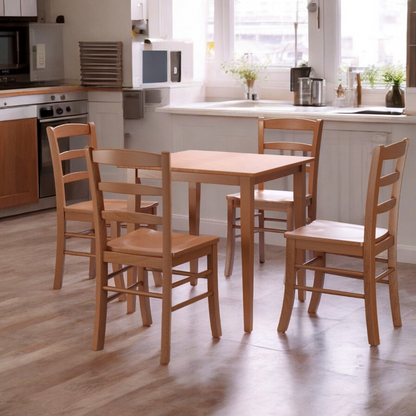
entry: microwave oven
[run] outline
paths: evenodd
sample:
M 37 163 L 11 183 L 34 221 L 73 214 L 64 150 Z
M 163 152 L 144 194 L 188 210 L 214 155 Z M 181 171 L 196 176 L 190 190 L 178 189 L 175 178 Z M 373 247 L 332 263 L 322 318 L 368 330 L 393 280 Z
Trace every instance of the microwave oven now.
M 40 81 L 62 81 L 64 78 L 63 55 L 63 29 L 61 24 L 49 23 L 33 23 L 24 22 L 20 23 L 0 23 L 0 89 L 7 87 L 7 85 L 19 87 L 19 84 L 23 84 Z
M 0 25 L 0 74 L 2 82 L 25 82 L 30 81 L 30 63 L 29 40 L 29 25 L 24 23 L 18 24 L 19 23 L 9 24 L 8 23 Z

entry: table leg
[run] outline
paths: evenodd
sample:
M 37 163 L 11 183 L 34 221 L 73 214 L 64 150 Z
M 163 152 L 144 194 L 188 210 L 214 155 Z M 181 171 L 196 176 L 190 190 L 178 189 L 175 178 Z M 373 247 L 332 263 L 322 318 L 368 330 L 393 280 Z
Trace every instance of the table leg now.
M 201 183 L 188 182 L 188 193 L 189 215 L 189 233 L 193 235 L 199 235 L 200 229 L 200 207 L 201 187 Z M 198 260 L 194 260 L 190 262 L 190 271 L 197 273 L 198 271 Z M 197 284 L 197 280 L 191 282 L 192 286 Z
M 300 171 L 294 174 L 294 217 L 295 229 L 300 227 L 306 224 L 306 203 L 305 199 L 306 191 L 306 169 L 305 165 L 302 165 Z M 297 272 L 297 281 L 299 285 L 304 285 L 306 277 L 306 272 L 304 269 Z M 305 262 L 306 254 L 304 250 L 298 250 L 298 257 L 296 261 L 298 264 L 302 264 Z M 305 300 L 305 291 L 299 289 L 298 294 L 299 301 L 304 302 Z
M 241 179 L 240 188 L 241 202 L 240 206 L 241 228 L 241 243 L 242 267 L 243 306 L 244 316 L 244 331 L 251 332 L 253 328 L 253 309 L 254 287 L 254 181 L 250 178 L 245 177 Z

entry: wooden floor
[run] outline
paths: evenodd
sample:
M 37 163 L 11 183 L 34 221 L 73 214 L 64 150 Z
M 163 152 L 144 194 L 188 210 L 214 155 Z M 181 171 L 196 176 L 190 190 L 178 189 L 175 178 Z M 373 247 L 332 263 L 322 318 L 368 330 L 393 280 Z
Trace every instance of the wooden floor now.
M 276 332 L 283 292 L 284 248 L 268 247 L 266 264 L 256 264 L 254 332 L 248 334 L 243 332 L 241 270 L 237 257 L 234 275 L 226 280 L 223 276 L 225 240 L 220 242 L 220 296 L 223 336 L 218 342 L 211 338 L 206 304 L 202 302 L 176 312 L 173 317 L 172 352 L 171 363 L 167 366 L 159 365 L 160 321 L 160 304 L 155 300 L 152 304 L 155 324 L 150 328 L 141 327 L 140 312 L 127 316 L 124 301 L 109 304 L 109 319 L 105 349 L 100 352 L 91 351 L 94 307 L 94 281 L 87 278 L 88 259 L 71 257 L 67 262 L 63 290 L 52 291 L 54 267 L 55 223 L 54 210 L 0 220 L 0 416 L 95 415 L 124 415 L 157 416 L 161 415 L 304 416 L 416 415 L 416 265 L 401 264 L 399 269 L 403 327 L 395 330 L 391 322 L 386 285 L 378 288 L 381 344 L 378 348 L 368 347 L 362 300 L 324 296 L 318 316 L 307 315 L 307 305 L 297 302 L 287 335 Z M 185 291 L 196 290 L 186 285 Z M 352 280 L 351 285 L 361 284 Z

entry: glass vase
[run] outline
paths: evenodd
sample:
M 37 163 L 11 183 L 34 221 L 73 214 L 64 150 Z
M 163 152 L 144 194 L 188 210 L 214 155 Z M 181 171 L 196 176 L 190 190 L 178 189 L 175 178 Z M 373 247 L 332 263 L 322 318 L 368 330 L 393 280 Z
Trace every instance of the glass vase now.
M 386 107 L 404 108 L 405 106 L 405 98 L 404 91 L 398 86 L 393 85 L 386 95 Z
M 246 79 L 244 85 L 246 95 L 246 99 L 251 99 L 251 93 L 254 86 L 254 84 L 255 80 L 251 79 Z

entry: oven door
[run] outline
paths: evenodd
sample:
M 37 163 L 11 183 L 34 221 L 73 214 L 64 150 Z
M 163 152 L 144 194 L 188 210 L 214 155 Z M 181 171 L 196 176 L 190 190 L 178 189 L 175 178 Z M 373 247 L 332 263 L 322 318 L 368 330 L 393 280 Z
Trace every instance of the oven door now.
M 55 189 L 52 160 L 50 152 L 48 139 L 46 130 L 48 126 L 55 127 L 63 124 L 72 123 L 88 123 L 87 115 L 80 115 L 78 116 L 70 116 L 47 119 L 38 119 L 38 147 L 39 169 L 39 198 L 43 198 L 55 196 Z M 89 188 L 88 183 L 66 184 L 66 192 L 67 200 L 71 200 L 76 201 L 89 199 Z M 82 137 L 68 137 L 59 140 L 60 152 L 70 149 L 81 148 L 85 146 L 86 139 Z M 81 160 L 66 161 L 63 165 L 64 174 L 65 173 L 81 170 L 86 170 L 85 160 Z

